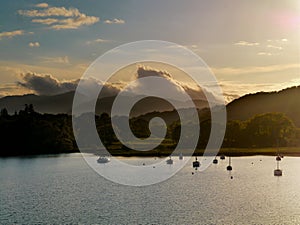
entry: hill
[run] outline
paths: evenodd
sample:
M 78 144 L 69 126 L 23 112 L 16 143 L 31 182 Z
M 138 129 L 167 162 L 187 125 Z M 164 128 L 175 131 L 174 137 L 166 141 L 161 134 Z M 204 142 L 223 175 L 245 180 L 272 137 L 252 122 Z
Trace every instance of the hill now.
M 227 105 L 227 114 L 228 120 L 246 120 L 254 116 L 254 115 L 272 112 L 276 112 L 283 113 L 291 119 L 297 127 L 300 127 L 300 86 L 288 88 L 277 92 L 261 92 L 253 94 L 249 94 L 242 97 L 233 101 Z
M 17 96 L 7 96 L 0 99 L 0 109 L 6 108 L 9 114 L 14 114 L 15 111 L 19 111 L 24 108 L 24 104 L 33 104 L 36 111 L 40 113 L 59 114 L 63 113 L 66 114 L 71 114 L 72 110 L 72 105 L 74 96 L 74 92 L 69 92 L 61 94 L 49 96 L 37 95 L 32 94 Z M 140 101 L 134 107 L 131 112 L 131 116 L 137 116 L 151 112 L 157 111 L 159 112 L 172 111 L 174 108 L 168 101 L 161 99 L 153 97 L 147 97 Z M 96 107 L 96 113 L 100 114 L 104 112 L 109 113 L 116 96 L 110 96 L 98 99 Z M 204 100 L 198 99 L 193 99 L 194 102 L 198 109 L 201 109 L 207 107 L 208 103 Z M 124 108 L 127 103 L 134 100 L 134 98 L 139 98 L 139 96 L 135 97 L 131 96 L 123 96 L 120 100 L 121 104 L 124 104 Z M 189 106 L 188 102 L 176 101 L 175 99 L 176 104 L 181 108 L 185 108 Z M 84 113 L 85 106 L 84 104 L 80 105 Z

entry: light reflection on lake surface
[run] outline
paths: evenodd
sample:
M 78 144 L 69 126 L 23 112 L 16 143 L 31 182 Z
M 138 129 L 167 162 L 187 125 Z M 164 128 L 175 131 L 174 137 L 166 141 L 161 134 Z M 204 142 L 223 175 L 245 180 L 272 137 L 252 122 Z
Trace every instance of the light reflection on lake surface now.
M 232 158 L 233 172 L 229 173 L 226 169 L 228 158 L 224 161 L 220 160 L 217 165 L 211 165 L 205 172 L 197 172 L 192 176 L 191 162 L 169 180 L 158 184 L 144 187 L 134 187 L 118 185 L 103 178 L 93 171 L 85 162 L 79 153 L 55 157 L 11 158 L 0 159 L 0 223 L 4 224 L 61 223 L 108 224 L 300 224 L 300 158 L 286 157 L 281 161 L 280 166 L 283 171 L 283 177 L 273 177 L 273 171 L 276 167 L 275 157 L 258 156 Z M 121 158 L 125 161 L 130 159 L 130 163 L 140 165 L 151 162 L 155 158 Z M 178 159 L 174 158 L 174 163 L 180 163 Z M 233 179 L 229 179 L 232 174 Z

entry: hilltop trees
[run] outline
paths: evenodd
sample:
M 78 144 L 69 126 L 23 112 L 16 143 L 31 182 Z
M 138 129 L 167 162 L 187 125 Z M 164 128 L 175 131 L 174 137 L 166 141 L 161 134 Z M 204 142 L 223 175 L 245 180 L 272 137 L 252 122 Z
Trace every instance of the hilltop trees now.
M 292 121 L 282 113 L 268 113 L 264 114 L 257 115 L 248 120 L 243 122 L 239 121 L 228 121 L 227 126 L 226 134 L 224 140 L 223 147 L 268 147 L 283 146 L 287 146 L 291 144 L 293 139 L 295 138 L 296 128 Z

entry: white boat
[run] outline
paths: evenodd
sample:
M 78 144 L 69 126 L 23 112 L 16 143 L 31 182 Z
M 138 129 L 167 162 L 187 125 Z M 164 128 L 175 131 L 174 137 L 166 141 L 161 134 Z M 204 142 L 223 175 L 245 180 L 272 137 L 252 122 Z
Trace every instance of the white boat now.
M 100 156 L 97 160 L 98 163 L 106 163 L 110 162 L 110 159 L 106 157 L 102 156 Z
M 166 159 L 166 163 L 170 165 L 173 164 L 173 159 L 170 157 L 167 161 Z
M 183 154 L 181 152 L 179 155 L 179 160 L 183 160 Z

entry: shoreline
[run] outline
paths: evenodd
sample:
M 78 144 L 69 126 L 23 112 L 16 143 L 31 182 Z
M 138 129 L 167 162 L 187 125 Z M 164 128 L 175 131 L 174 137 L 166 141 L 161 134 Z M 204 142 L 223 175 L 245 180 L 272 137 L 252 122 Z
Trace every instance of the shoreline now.
M 275 148 L 221 148 L 218 152 L 217 156 L 223 155 L 228 156 L 236 157 L 257 156 L 261 155 L 262 156 L 276 156 L 279 154 L 284 156 L 295 157 L 300 157 L 300 147 L 282 147 L 277 149 Z M 172 154 L 172 150 L 165 149 L 161 150 L 142 151 L 128 150 L 124 150 L 118 149 L 120 150 L 111 150 L 110 152 L 111 156 L 120 157 L 167 157 Z M 16 157 L 20 157 L 24 158 L 29 157 L 50 156 L 54 156 L 65 155 L 73 153 L 94 154 L 94 152 L 88 151 L 85 152 L 75 151 L 76 150 L 68 152 L 55 152 L 27 154 L 13 155 L 1 155 L 0 158 Z M 196 149 L 193 156 L 203 156 L 204 149 Z M 102 153 L 96 155 L 106 155 L 108 154 Z M 209 155 L 210 150 L 206 150 Z M 184 151 L 182 153 L 185 157 Z M 214 156 L 213 152 L 211 155 Z

